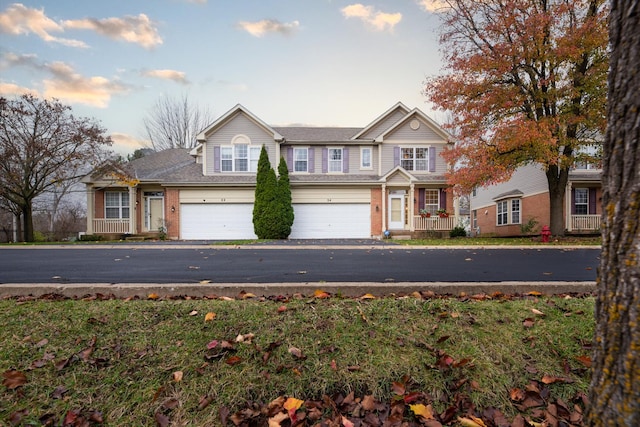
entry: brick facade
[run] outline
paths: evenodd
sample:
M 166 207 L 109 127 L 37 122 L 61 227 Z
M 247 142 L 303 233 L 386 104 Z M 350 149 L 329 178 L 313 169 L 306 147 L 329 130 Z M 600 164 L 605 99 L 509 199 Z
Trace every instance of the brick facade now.
M 382 188 L 372 188 L 371 191 L 371 236 L 382 236 L 383 229 L 382 206 Z

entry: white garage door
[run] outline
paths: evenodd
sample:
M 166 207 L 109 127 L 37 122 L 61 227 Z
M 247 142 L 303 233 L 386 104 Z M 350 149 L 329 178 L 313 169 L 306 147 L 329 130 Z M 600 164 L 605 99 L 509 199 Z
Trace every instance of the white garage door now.
M 290 238 L 304 239 L 315 238 L 371 238 L 370 223 L 370 204 L 358 203 L 360 204 L 293 204 L 295 217 Z
M 181 238 L 185 240 L 222 240 L 253 239 L 257 238 L 253 230 L 252 214 L 253 204 L 181 204 L 181 209 L 180 213 L 181 219 Z

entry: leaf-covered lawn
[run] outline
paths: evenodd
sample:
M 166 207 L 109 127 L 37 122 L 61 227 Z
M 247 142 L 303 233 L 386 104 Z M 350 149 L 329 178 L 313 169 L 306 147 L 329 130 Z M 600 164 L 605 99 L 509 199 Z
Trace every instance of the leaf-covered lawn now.
M 594 328 L 592 296 L 568 297 L 481 295 L 446 298 L 417 294 L 404 297 L 342 299 L 319 291 L 312 295 L 259 299 L 246 294 L 237 299 L 164 300 L 156 295 L 146 300 L 46 300 L 15 299 L 0 301 L 0 373 L 0 425 L 186 425 L 201 426 L 224 425 L 335 425 L 354 426 L 411 425 L 525 425 L 554 417 L 579 425 L 589 380 L 590 346 Z

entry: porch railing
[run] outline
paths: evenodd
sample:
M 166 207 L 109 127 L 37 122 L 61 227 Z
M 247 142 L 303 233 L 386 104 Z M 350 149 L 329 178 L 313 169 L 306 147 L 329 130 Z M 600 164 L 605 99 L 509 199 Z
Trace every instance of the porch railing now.
M 434 215 L 430 217 L 423 217 L 418 215 L 413 217 L 414 227 L 415 231 L 449 231 L 453 229 L 457 223 L 455 216 L 441 217 Z
M 602 218 L 601 215 L 572 215 L 571 220 L 572 230 L 576 231 L 587 230 L 592 231 L 599 230 L 601 227 Z
M 127 219 L 93 219 L 93 233 L 103 233 L 126 234 L 130 232 L 130 221 Z

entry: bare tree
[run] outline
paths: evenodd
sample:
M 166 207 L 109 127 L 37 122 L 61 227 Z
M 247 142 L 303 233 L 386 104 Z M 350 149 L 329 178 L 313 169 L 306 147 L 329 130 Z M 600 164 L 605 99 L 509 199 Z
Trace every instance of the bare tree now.
M 179 100 L 165 96 L 159 99 L 144 119 L 145 130 L 154 150 L 159 151 L 170 148 L 193 148 L 196 144 L 196 135 L 213 121 L 213 116 L 208 109 L 201 109 L 191 103 L 187 95 L 183 95 Z
M 640 36 L 640 6 L 637 0 L 612 0 L 609 31 L 611 54 L 608 82 L 608 125 L 604 146 L 603 179 L 603 241 L 596 306 L 596 327 L 594 344 L 593 371 L 590 393 L 591 405 L 588 416 L 588 426 L 640 426 L 640 146 Z
M 42 100 L 28 94 L 12 100 L 0 98 L 0 198 L 6 199 L 13 206 L 19 208 L 23 224 L 22 230 L 25 241 L 34 241 L 33 214 L 33 202 L 39 196 L 64 182 L 75 179 L 100 162 L 107 153 L 105 146 L 111 145 L 111 138 L 105 135 L 105 130 L 94 119 L 74 117 L 70 108 L 56 100 Z

